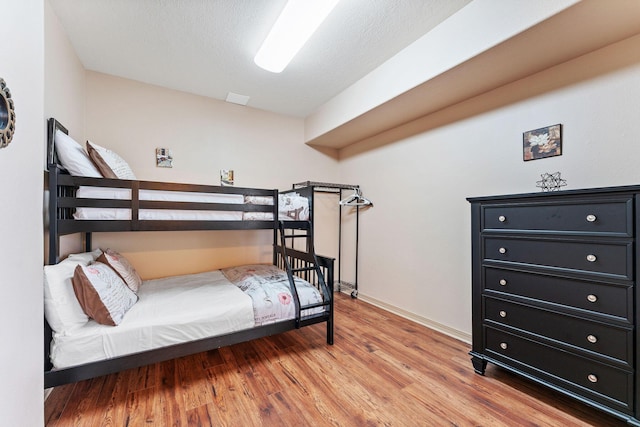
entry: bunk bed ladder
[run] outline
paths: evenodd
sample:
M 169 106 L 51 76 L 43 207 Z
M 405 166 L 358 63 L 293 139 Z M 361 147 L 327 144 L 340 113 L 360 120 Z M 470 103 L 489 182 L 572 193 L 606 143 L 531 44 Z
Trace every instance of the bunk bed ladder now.
M 279 223 L 279 228 L 281 240 L 280 250 L 282 259 L 286 270 L 293 299 L 294 300 L 296 317 L 295 321 L 296 323 L 296 328 L 300 328 L 301 314 L 299 295 L 298 294 L 293 275 L 291 264 L 288 257 L 286 253 L 286 239 L 284 227 L 281 221 Z M 275 257 L 275 250 L 274 255 Z
M 296 249 L 295 242 L 301 240 L 305 242 L 305 252 L 311 252 L 314 246 L 313 241 L 313 229 L 311 221 L 295 221 L 298 225 L 295 227 L 282 228 L 280 232 L 283 239 L 282 242 L 283 246 L 286 246 L 286 242 L 290 243 L 289 248 Z M 287 228 L 291 231 L 288 235 L 286 232 Z M 300 233 L 301 229 L 305 232 Z
M 329 318 L 328 322 L 329 324 L 327 342 L 333 344 L 333 291 L 332 287 L 328 287 L 318 259 L 315 254 L 313 246 L 312 235 L 312 226 L 310 221 L 305 221 L 297 222 L 294 228 L 305 230 L 306 234 L 297 234 L 296 237 L 306 237 L 309 239 L 307 243 L 307 253 L 312 255 L 312 259 L 306 259 L 299 264 L 291 265 L 288 252 L 300 254 L 296 249 L 286 246 L 287 240 L 293 237 L 285 232 L 287 228 L 291 228 L 292 223 L 288 220 L 286 229 L 283 220 L 279 222 L 280 245 L 278 249 L 281 256 L 284 268 L 287 272 L 294 301 L 296 305 L 296 326 L 299 327 L 301 320 L 300 309 L 309 309 L 319 307 L 325 307 L 325 311 Z M 323 302 L 301 307 L 294 279 L 294 274 L 299 277 L 309 282 L 313 282 L 315 277 L 317 281 L 319 289 L 323 295 Z M 333 266 L 333 259 L 331 259 L 331 266 Z M 328 278 L 333 280 L 333 277 Z

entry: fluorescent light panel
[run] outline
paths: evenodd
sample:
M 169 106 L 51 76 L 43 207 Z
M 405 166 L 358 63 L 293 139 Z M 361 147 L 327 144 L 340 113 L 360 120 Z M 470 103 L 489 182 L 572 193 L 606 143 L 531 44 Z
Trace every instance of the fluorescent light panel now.
M 289 63 L 337 4 L 339 0 L 289 0 L 255 57 L 254 62 L 263 69 L 276 73 L 282 72 Z

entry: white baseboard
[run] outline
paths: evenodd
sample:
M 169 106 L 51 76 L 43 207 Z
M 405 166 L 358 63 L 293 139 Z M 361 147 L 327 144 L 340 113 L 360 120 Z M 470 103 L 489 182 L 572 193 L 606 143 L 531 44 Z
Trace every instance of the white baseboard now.
M 358 292 L 357 298 L 397 315 L 429 328 L 437 331 L 471 345 L 472 339 L 471 334 L 466 333 L 439 323 L 389 304 Z M 351 289 L 344 289 L 340 291 L 347 294 L 351 294 Z

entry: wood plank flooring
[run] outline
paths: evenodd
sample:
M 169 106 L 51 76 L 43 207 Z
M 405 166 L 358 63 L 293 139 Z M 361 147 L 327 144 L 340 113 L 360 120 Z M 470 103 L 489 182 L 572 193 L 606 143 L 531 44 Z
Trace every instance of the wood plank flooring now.
M 468 345 L 348 296 L 336 294 L 336 314 L 335 345 L 326 346 L 324 325 L 317 325 L 267 338 L 55 388 L 45 402 L 45 419 L 47 427 L 87 426 L 447 426 L 621 426 L 625 423 L 513 375 L 490 364 L 485 376 L 475 375 L 468 354 Z

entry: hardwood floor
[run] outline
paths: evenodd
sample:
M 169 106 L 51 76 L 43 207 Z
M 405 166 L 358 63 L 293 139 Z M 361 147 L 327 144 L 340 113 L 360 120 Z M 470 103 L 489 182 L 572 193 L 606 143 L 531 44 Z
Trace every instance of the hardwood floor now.
M 625 423 L 513 375 L 490 364 L 485 377 L 475 374 L 468 355 L 468 345 L 358 300 L 336 293 L 336 333 L 334 346 L 326 346 L 324 325 L 317 325 L 276 336 L 55 388 L 45 403 L 46 426 L 356 426 L 621 426 Z

